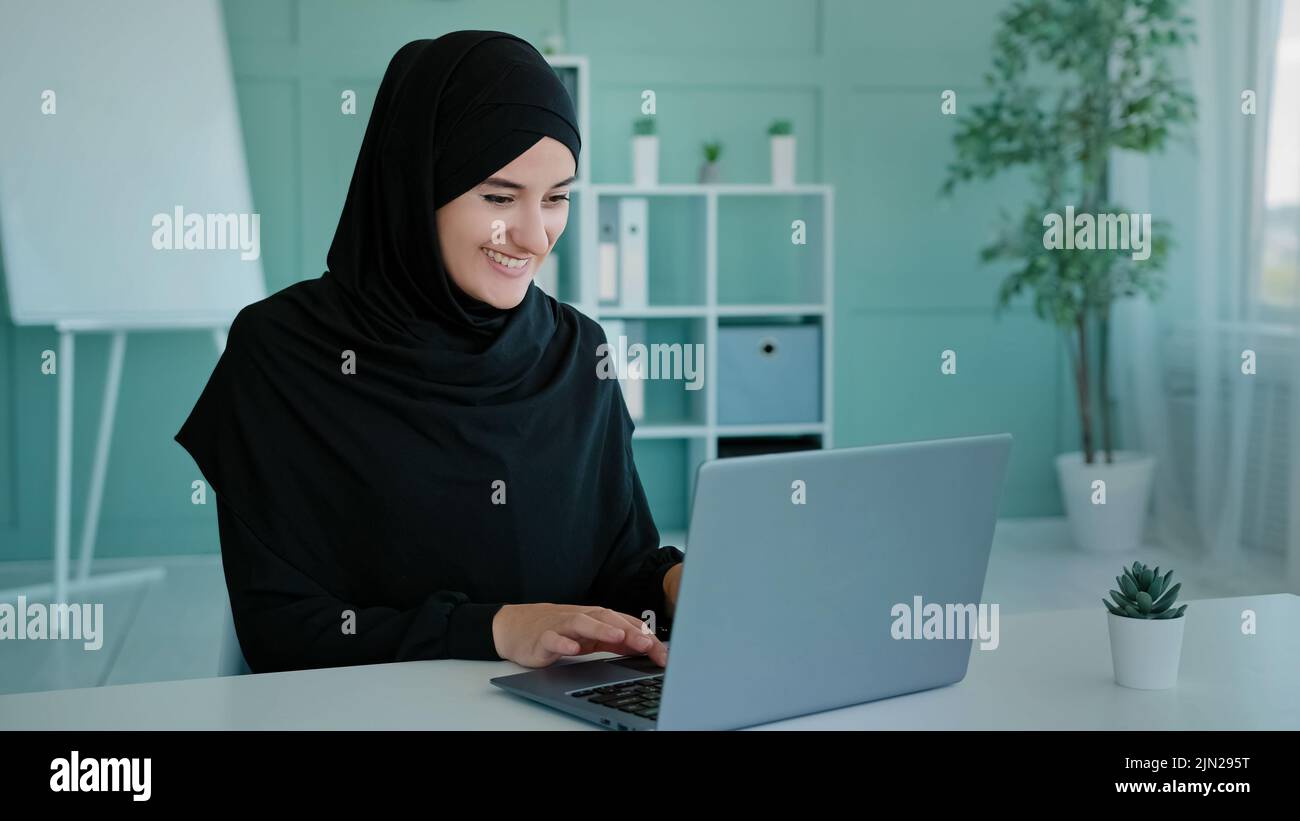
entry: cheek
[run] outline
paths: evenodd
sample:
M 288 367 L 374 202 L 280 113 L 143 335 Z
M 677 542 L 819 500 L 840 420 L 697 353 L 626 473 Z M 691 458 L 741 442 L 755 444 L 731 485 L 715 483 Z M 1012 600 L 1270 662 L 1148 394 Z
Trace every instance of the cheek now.
M 491 244 L 492 234 L 491 222 L 494 218 L 489 214 L 479 209 L 471 209 L 462 215 L 454 227 L 457 237 L 458 253 L 463 260 L 472 265 L 477 265 L 478 258 L 484 256 L 480 247 Z
M 547 236 L 552 248 L 563 233 L 567 224 L 568 215 L 567 209 L 563 212 L 547 218 L 545 223 Z

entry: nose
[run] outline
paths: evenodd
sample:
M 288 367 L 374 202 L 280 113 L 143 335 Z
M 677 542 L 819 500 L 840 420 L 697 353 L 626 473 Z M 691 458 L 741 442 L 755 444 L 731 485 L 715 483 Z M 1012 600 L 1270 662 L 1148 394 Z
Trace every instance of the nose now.
M 511 240 L 523 251 L 534 256 L 542 256 L 549 250 L 550 242 L 540 203 L 536 206 L 520 209 L 517 219 L 511 228 L 510 235 Z

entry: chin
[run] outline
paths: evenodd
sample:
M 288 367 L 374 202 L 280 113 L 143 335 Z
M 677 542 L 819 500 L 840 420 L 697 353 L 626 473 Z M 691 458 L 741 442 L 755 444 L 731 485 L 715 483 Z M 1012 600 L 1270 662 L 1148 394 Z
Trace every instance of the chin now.
M 483 298 L 484 301 L 498 309 L 507 310 L 517 307 L 525 298 L 532 281 L 531 278 L 524 281 L 521 287 L 506 289 L 502 289 Z

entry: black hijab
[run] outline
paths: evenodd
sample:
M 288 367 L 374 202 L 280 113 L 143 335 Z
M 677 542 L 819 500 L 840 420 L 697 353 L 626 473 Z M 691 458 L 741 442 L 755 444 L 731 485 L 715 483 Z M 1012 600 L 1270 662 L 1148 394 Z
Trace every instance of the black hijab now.
M 547 135 L 570 147 L 576 164 L 580 143 L 572 101 L 546 60 L 524 40 L 502 32 L 462 31 L 406 44 L 393 57 L 381 83 L 328 258 L 328 271 L 241 309 L 230 330 L 226 349 L 176 440 L 192 455 L 218 498 L 225 572 L 240 642 L 254 671 L 437 657 L 495 658 L 490 621 L 502 604 L 536 602 L 603 604 L 638 616 L 652 608 L 663 626 L 663 573 L 683 555 L 675 548 L 661 550 L 631 453 L 632 424 L 616 382 L 597 378 L 597 348 L 606 338 L 596 323 L 531 286 L 519 306 L 503 311 L 465 294 L 447 273 L 439 246 L 434 210 L 475 186 Z M 353 635 L 338 627 L 349 609 L 356 614 Z

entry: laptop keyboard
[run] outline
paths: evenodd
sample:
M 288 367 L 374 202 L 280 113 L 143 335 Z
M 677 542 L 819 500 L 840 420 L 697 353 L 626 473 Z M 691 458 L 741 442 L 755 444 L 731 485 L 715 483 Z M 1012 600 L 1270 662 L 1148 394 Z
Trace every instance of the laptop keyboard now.
M 663 673 L 653 676 L 601 687 L 587 689 L 571 692 L 571 696 L 652 720 L 657 720 L 663 681 Z

